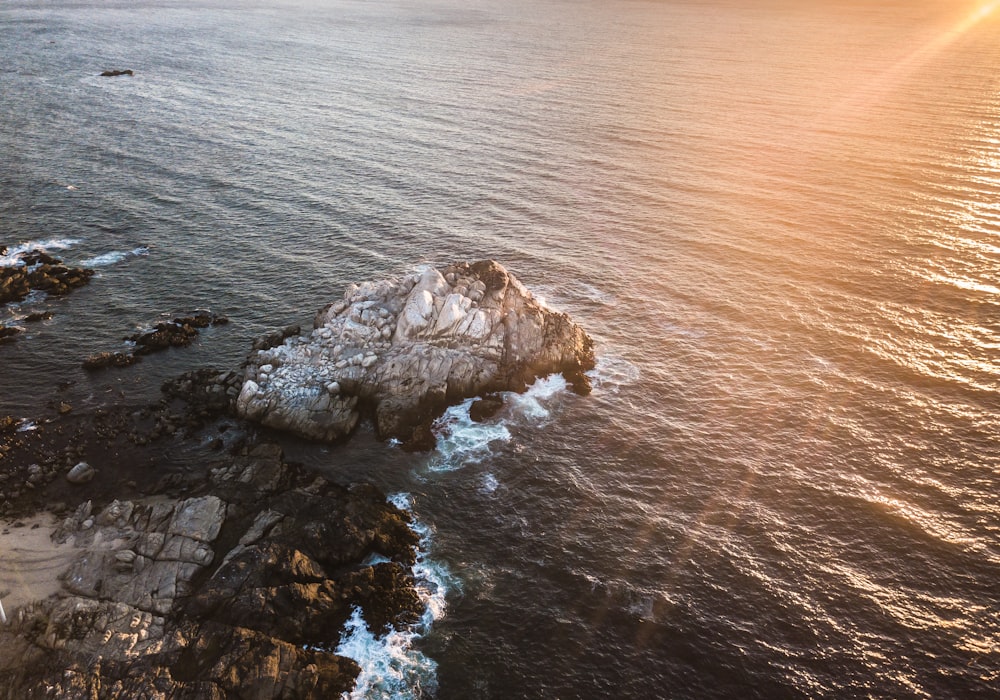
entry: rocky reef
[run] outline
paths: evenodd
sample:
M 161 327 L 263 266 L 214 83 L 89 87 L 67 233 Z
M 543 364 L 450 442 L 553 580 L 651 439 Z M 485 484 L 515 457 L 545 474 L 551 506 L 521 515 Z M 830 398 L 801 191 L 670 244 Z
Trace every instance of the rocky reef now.
M 89 269 L 70 267 L 41 249 L 26 250 L 6 264 L 0 265 L 0 306 L 23 301 L 34 291 L 41 292 L 50 297 L 60 297 L 68 294 L 73 290 L 88 284 L 95 271 Z M 23 329 L 10 325 L 0 325 L 0 345 L 13 342 Z M 33 313 L 24 318 L 24 322 L 35 322 L 52 318 L 52 313 L 47 311 Z M 0 244 L 0 256 L 8 256 L 8 247 Z
M 125 338 L 131 345 L 131 351 L 107 351 L 91 355 L 83 361 L 82 368 L 89 370 L 130 366 L 139 360 L 142 356 L 165 350 L 172 347 L 185 347 L 191 344 L 198 335 L 199 330 L 211 326 L 224 325 L 228 323 L 228 318 L 202 310 L 187 316 L 177 317 L 170 321 L 159 322 L 149 329 L 138 332 Z
M 23 255 L 17 265 L 0 267 L 0 304 L 24 300 L 32 290 L 44 291 L 51 296 L 62 296 L 77 288 L 87 284 L 95 272 L 89 269 L 69 267 L 60 260 L 41 250 L 34 250 Z M 3 245 L 0 249 L 7 250 Z
M 430 424 L 447 405 L 481 394 L 502 391 L 522 391 L 534 378 L 561 371 L 579 393 L 589 389 L 585 372 L 594 366 L 593 344 L 588 335 L 565 314 L 547 309 L 497 261 L 455 264 L 397 279 L 367 282 L 349 287 L 342 299 L 319 310 L 311 334 L 290 336 L 278 345 L 254 350 L 248 359 L 235 411 L 242 417 L 310 439 L 332 441 L 349 434 L 363 416 L 371 416 L 380 438 L 395 438 L 412 446 L 433 446 Z

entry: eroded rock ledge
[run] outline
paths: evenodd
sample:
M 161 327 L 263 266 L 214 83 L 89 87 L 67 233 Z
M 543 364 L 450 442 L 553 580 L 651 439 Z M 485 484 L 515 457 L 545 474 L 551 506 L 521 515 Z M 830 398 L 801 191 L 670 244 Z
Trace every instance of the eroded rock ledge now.
M 266 443 L 210 466 L 207 478 L 174 497 L 162 495 L 116 501 L 97 509 L 87 500 L 71 513 L 52 534 L 53 549 L 71 562 L 62 577 L 63 594 L 9 612 L 7 624 L 0 625 L 0 698 L 249 698 L 330 698 L 352 688 L 359 669 L 355 662 L 329 651 L 355 606 L 375 632 L 413 621 L 422 611 L 410 575 L 416 540 L 406 517 L 371 486 L 340 487 L 283 463 L 280 448 Z
M 372 416 L 379 437 L 426 445 L 430 423 L 448 405 L 472 396 L 499 391 L 522 391 L 534 378 L 561 371 L 578 392 L 590 389 L 584 372 L 594 367 L 593 343 L 587 334 L 565 314 L 545 308 L 503 266 L 494 261 L 455 264 L 398 279 L 367 282 L 349 287 L 342 299 L 323 308 L 316 316 L 311 334 L 293 336 L 274 347 L 255 350 L 249 355 L 236 409 L 240 416 L 311 439 L 332 441 L 350 433 L 364 414 Z

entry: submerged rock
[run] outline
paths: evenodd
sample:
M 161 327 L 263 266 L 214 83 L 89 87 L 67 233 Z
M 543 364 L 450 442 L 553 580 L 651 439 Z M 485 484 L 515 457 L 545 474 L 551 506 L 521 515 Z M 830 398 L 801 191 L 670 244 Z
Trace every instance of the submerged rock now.
M 171 321 L 160 322 L 149 328 L 126 337 L 125 340 L 132 344 L 132 350 L 128 352 L 116 351 L 111 352 L 107 351 L 94 354 L 85 359 L 82 364 L 83 369 L 96 370 L 111 367 L 125 367 L 136 363 L 142 356 L 165 350 L 172 347 L 186 347 L 194 341 L 202 328 L 228 324 L 228 318 L 205 311 L 198 311 L 192 315 L 175 318 Z
M 103 71 L 100 75 L 102 77 L 116 77 L 125 75 L 129 76 L 133 76 L 134 74 L 133 70 L 129 69 L 120 70 L 118 69 L 111 70 L 107 70 Z
M 363 414 L 371 414 L 381 438 L 397 438 L 406 443 L 426 441 L 431 421 L 449 404 L 487 392 L 521 391 L 537 377 L 561 371 L 580 393 L 590 390 L 585 372 L 594 366 L 593 344 L 588 335 L 565 314 L 545 308 L 505 268 L 495 261 L 455 264 L 402 278 L 352 285 L 341 300 L 324 307 L 317 315 L 311 335 L 289 337 L 274 347 L 259 346 L 249 355 L 236 409 L 240 416 L 311 439 L 331 441 L 351 433 Z

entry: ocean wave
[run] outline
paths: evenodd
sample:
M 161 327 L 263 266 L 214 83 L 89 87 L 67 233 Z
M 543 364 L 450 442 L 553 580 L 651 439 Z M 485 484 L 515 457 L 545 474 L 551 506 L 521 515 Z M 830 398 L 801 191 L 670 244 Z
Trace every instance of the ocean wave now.
M 445 615 L 447 593 L 458 585 L 445 566 L 429 558 L 432 529 L 414 518 L 411 527 L 419 538 L 416 561 L 412 569 L 416 591 L 425 609 L 421 619 L 413 627 L 403 630 L 392 630 L 384 636 L 376 637 L 368 628 L 359 609 L 354 608 L 335 653 L 355 660 L 362 668 L 353 692 L 342 695 L 342 700 L 368 700 L 376 698 L 415 698 L 432 697 L 437 691 L 437 663 L 415 648 L 413 642 L 428 633 L 434 623 Z M 405 492 L 389 496 L 389 501 L 402 510 L 412 513 L 412 497 Z
M 509 427 L 527 424 L 535 426 L 543 425 L 552 418 L 553 405 L 559 396 L 567 393 L 568 383 L 562 375 L 554 374 L 536 380 L 524 393 L 503 392 L 505 406 L 496 418 L 481 422 L 474 421 L 470 415 L 470 408 L 477 399 L 471 398 L 448 408 L 434 424 L 432 429 L 437 438 L 437 446 L 426 468 L 432 472 L 444 472 L 457 470 L 469 465 L 482 463 L 490 455 L 497 444 L 510 442 L 512 435 Z
M 134 257 L 144 257 L 149 255 L 150 249 L 146 246 L 140 246 L 128 251 L 113 251 L 95 256 L 79 263 L 81 267 L 90 268 L 107 266 L 115 264 Z

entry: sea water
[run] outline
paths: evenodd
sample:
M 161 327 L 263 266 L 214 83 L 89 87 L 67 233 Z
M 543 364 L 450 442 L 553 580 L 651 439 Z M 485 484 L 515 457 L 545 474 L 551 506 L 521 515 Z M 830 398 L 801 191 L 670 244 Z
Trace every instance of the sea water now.
M 476 0 L 51 2 L 0 5 L 0 242 L 16 257 L 35 245 L 99 271 L 88 286 L 58 301 L 35 297 L 0 313 L 0 323 L 14 324 L 37 307 L 56 312 L 0 350 L 1 412 L 31 419 L 57 398 L 77 405 L 156 400 L 160 381 L 195 366 L 236 367 L 256 334 L 310 318 L 350 283 L 458 260 L 497 258 L 551 307 L 568 312 L 595 337 L 598 363 L 590 396 L 572 394 L 559 379 L 545 380 L 484 424 L 473 424 L 464 405 L 444 415 L 438 451 L 414 455 L 375 440 L 367 425 L 344 447 L 287 443 L 288 454 L 339 481 L 369 479 L 389 493 L 404 493 L 422 534 L 424 565 L 449 572 L 426 596 L 430 618 L 389 640 L 367 639 L 360 619 L 330 637 L 364 662 L 363 688 L 377 688 L 394 668 L 393 694 L 450 698 L 995 697 L 1000 679 L 1000 399 L 1000 9 L 985 0 L 733 1 Z M 133 327 L 205 307 L 233 321 L 201 332 L 196 345 L 92 376 L 78 368 L 86 354 L 117 349 Z M 134 70 L 134 77 L 99 78 L 111 68 Z

